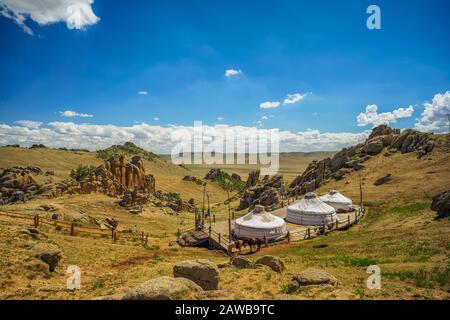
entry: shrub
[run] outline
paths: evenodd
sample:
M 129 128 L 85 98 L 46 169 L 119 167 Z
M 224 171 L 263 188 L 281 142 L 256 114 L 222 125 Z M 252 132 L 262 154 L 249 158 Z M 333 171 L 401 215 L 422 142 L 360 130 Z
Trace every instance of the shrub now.
M 83 181 L 85 178 L 95 171 L 96 167 L 91 165 L 87 166 L 79 165 L 76 169 L 72 169 L 70 173 L 70 176 L 74 179 L 79 182 Z

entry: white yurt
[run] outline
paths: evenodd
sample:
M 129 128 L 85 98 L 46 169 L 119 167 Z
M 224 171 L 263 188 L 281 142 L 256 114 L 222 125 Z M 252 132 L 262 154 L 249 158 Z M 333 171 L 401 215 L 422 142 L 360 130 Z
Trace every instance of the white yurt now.
M 320 198 L 322 201 L 331 206 L 338 212 L 345 211 L 349 211 L 353 210 L 352 200 L 346 197 L 336 190 L 330 190 L 329 193 L 322 196 Z
M 256 205 L 252 211 L 242 217 L 239 218 L 235 221 L 234 234 L 237 238 L 246 239 L 250 239 L 254 238 L 262 240 L 267 239 L 267 241 L 273 241 L 284 238 L 287 234 L 287 231 L 285 221 L 281 218 L 274 215 L 264 210 L 264 206 Z
M 314 193 L 309 192 L 305 195 L 303 199 L 295 202 L 287 208 L 286 221 L 291 223 L 309 226 L 319 226 L 324 224 L 329 225 L 335 223 L 338 219 L 335 209 L 329 205 L 325 203 Z

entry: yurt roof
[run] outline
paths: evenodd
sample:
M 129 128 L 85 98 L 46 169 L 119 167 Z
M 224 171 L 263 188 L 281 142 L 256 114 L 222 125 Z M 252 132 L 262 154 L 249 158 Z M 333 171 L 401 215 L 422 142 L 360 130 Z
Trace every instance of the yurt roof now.
M 330 190 L 329 193 L 322 196 L 320 198 L 322 201 L 327 202 L 339 203 L 351 205 L 352 204 L 352 200 L 346 197 L 336 190 Z
M 280 227 L 282 227 L 285 223 L 283 219 L 265 211 L 252 210 L 252 211 L 248 213 L 242 217 L 238 218 L 235 223 L 241 226 L 250 228 L 269 229 Z
M 288 209 L 297 211 L 305 213 L 318 214 L 330 214 L 335 213 L 335 209 L 329 205 L 325 203 L 314 193 L 310 192 L 305 195 L 303 199 L 297 201 L 288 207 Z

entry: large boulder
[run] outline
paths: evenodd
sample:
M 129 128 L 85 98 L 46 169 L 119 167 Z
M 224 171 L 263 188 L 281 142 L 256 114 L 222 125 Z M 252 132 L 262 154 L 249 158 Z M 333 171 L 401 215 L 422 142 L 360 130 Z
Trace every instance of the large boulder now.
M 195 294 L 203 291 L 202 288 L 190 280 L 185 278 L 175 278 L 165 276 L 150 280 L 128 290 L 121 298 L 123 300 L 174 300 L 192 298 Z
M 437 211 L 438 216 L 437 219 L 450 216 L 450 190 L 441 193 L 433 197 L 432 201 L 431 208 L 433 211 Z
M 253 263 L 250 259 L 243 257 L 235 256 L 230 259 L 230 264 L 236 267 L 241 268 L 251 268 L 253 267 Z
M 285 267 L 283 261 L 279 258 L 275 256 L 270 255 L 266 255 L 258 259 L 255 263 L 257 265 L 264 265 L 269 267 L 274 271 L 280 273 L 284 271 Z
M 312 268 L 309 268 L 293 276 L 292 281 L 288 287 L 288 293 L 292 293 L 296 291 L 300 286 L 317 285 L 336 285 L 338 282 L 336 278 L 332 275 L 324 270 Z
M 38 245 L 34 248 L 35 252 L 35 257 L 39 259 L 45 263 L 49 266 L 49 270 L 50 272 L 54 272 L 56 267 L 61 259 L 61 250 L 56 247 L 52 246 Z
M 379 153 L 383 150 L 384 147 L 382 139 L 378 138 L 376 138 L 366 142 L 362 148 L 362 150 L 363 152 L 371 155 L 375 155 Z
M 209 260 L 203 259 L 198 259 L 196 260 L 188 260 L 177 263 L 174 267 L 173 270 L 174 277 L 181 277 L 186 278 L 191 280 L 197 284 L 205 290 L 217 290 L 220 278 L 219 270 L 217 266 Z

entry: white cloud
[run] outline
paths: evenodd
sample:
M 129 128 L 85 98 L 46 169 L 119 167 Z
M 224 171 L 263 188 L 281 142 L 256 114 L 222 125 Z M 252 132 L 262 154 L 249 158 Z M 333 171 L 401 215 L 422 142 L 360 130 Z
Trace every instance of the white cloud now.
M 40 127 L 43 123 L 42 122 L 27 120 L 17 120 L 19 121 L 15 121 L 15 123 L 20 125 L 21 126 L 26 127 L 32 129 L 36 129 Z
M 154 117 L 155 122 L 156 121 L 159 121 L 159 118 L 158 117 Z
M 242 72 L 239 68 L 239 70 L 231 69 L 229 69 L 225 71 L 225 76 L 227 77 L 231 77 L 236 76 L 242 74 Z
M 90 118 L 94 116 L 92 114 L 80 113 L 74 111 L 68 110 L 64 111 L 61 111 L 60 114 L 63 117 L 88 117 Z
M 218 117 L 217 118 L 218 121 L 222 121 L 224 118 L 220 116 Z
M 260 120 L 268 120 L 268 117 L 266 116 L 262 116 Z
M 69 29 L 75 29 L 84 30 L 87 26 L 96 24 L 100 19 L 94 13 L 92 9 L 93 0 L 47 0 L 43 1 L 33 0 L 0 0 L 0 14 L 15 21 L 26 33 L 33 35 L 33 31 L 24 23 L 29 18 L 40 25 L 46 25 L 64 21 Z
M 144 96 L 148 95 L 148 91 L 138 91 L 137 95 L 138 94 L 139 95 L 143 95 Z
M 276 102 L 272 102 L 268 101 L 266 102 L 264 102 L 259 105 L 261 109 L 265 109 L 278 108 L 280 106 L 280 102 L 274 101 Z
M 436 94 L 433 98 L 432 102 L 430 103 L 427 102 L 423 104 L 425 108 L 420 117 L 417 121 L 415 125 L 415 129 L 422 131 L 439 133 L 443 133 L 448 131 L 448 114 L 450 114 L 450 92 L 447 91 L 443 94 Z
M 291 104 L 295 104 L 299 102 L 305 98 L 306 94 L 295 93 L 293 94 L 288 94 L 284 100 L 283 104 L 286 105 Z
M 72 122 L 52 122 L 36 128 L 31 128 L 21 125 L 14 125 L 0 124 L 0 145 L 17 144 L 24 146 L 41 143 L 50 147 L 80 148 L 94 150 L 108 147 L 113 144 L 122 144 L 127 141 L 131 141 L 148 150 L 160 153 L 170 153 L 175 143 L 171 139 L 172 135 L 182 130 L 188 134 L 193 134 L 194 126 L 186 126 L 174 125 L 168 126 L 150 125 L 143 123 L 127 126 L 84 124 L 76 124 Z M 280 131 L 280 150 L 285 152 L 292 151 L 303 151 L 338 150 L 344 147 L 357 144 L 367 138 L 370 132 L 366 131 L 358 133 L 322 133 L 318 130 L 309 129 L 302 132 Z M 212 126 L 203 125 L 206 134 L 211 135 L 215 132 L 231 129 L 235 135 L 247 135 L 260 129 L 254 127 L 238 126 L 232 126 L 220 124 Z
M 376 126 L 382 124 L 386 124 L 395 123 L 397 119 L 411 117 L 414 111 L 414 109 L 412 105 L 406 108 L 400 108 L 396 109 L 391 112 L 378 113 L 378 106 L 374 104 L 372 105 L 367 105 L 365 112 L 360 113 L 357 117 L 357 126 L 365 126 L 369 124 Z

